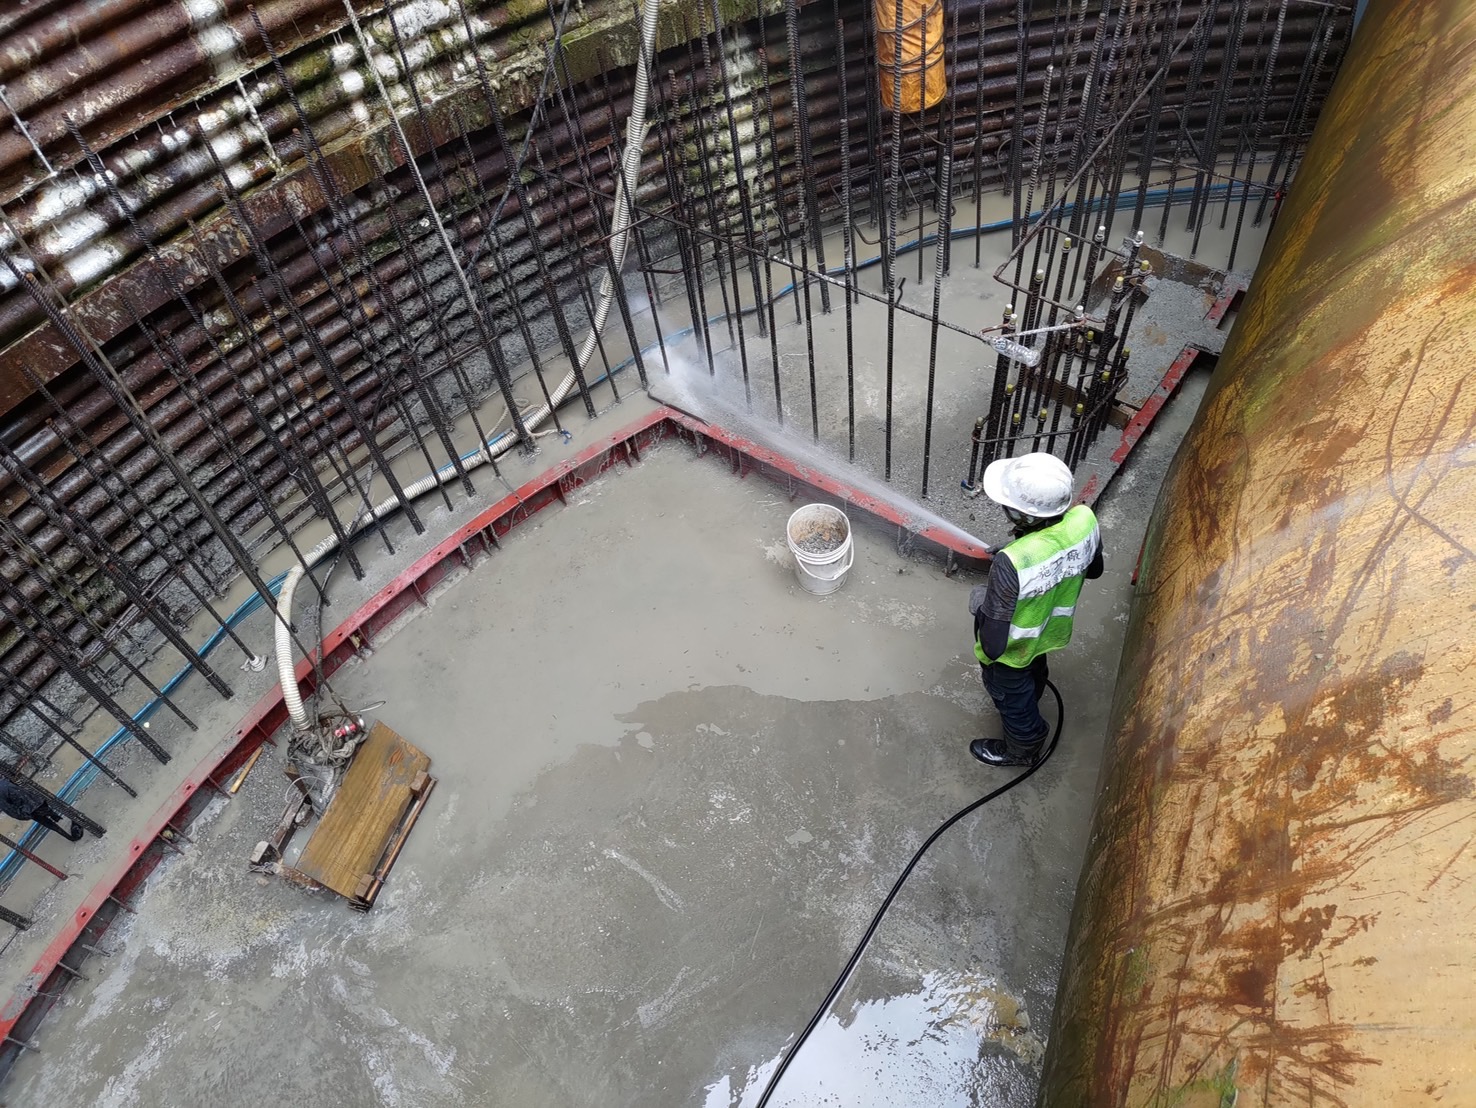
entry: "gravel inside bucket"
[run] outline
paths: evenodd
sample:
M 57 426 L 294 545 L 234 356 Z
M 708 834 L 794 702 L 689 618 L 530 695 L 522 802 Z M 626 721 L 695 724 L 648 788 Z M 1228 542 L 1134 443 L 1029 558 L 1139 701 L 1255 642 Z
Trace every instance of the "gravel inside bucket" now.
M 846 527 L 841 522 L 822 522 L 809 525 L 802 531 L 797 531 L 794 536 L 795 545 L 807 553 L 818 555 L 830 553 L 840 548 L 845 542 L 847 535 Z

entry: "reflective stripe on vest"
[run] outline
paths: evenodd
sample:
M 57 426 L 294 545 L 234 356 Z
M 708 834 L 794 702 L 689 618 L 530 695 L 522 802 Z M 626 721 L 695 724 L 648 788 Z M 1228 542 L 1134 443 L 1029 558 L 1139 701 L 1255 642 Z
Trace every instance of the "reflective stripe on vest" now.
M 1009 632 L 1009 639 L 1037 638 L 1041 635 L 1046 625 L 1029 628 L 1019 628 L 1012 623 Z M 1063 618 L 1070 620 L 1074 613 L 1074 605 L 1069 607 L 1059 607 L 1053 608 L 1050 614 L 1050 619 Z
M 1100 547 L 1100 535 L 1095 515 L 1083 504 L 1070 509 L 1061 521 L 1045 529 L 1022 536 L 998 553 L 1008 558 L 1017 571 L 1020 587 L 1005 651 L 997 661 L 1018 668 L 1025 668 L 1039 655 L 1064 647 L 1071 640 L 1075 607 L 1083 582 L 1083 574 Z

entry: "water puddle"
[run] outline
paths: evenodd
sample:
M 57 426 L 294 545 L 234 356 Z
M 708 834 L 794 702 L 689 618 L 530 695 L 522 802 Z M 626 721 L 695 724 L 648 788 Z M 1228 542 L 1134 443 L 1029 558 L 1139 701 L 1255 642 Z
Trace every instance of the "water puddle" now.
M 936 972 L 925 976 L 917 992 L 843 1004 L 844 1017 L 831 1013 L 809 1038 L 770 1102 L 772 1108 L 824 1105 L 851 1108 L 873 1105 L 957 1108 L 1032 1102 L 1043 1046 L 1018 1000 L 978 975 Z M 754 1108 L 779 1062 L 778 1056 L 762 1064 L 723 1076 L 706 1086 L 703 1108 Z

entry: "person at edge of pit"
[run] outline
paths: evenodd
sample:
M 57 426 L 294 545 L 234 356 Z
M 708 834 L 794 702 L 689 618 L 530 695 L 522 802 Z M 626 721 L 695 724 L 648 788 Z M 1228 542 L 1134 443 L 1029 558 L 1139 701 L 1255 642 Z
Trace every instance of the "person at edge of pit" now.
M 984 683 L 1000 715 L 1004 737 L 975 739 L 968 746 L 972 757 L 996 767 L 1032 766 L 1042 757 L 1049 728 L 1037 704 L 1047 684 L 1049 652 L 1065 647 L 1071 639 L 1075 607 L 1084 580 L 1100 578 L 1104 566 L 1099 526 L 1093 511 L 1084 505 L 1071 506 L 1074 475 L 1061 460 L 1044 452 L 989 463 L 982 476 L 983 492 L 1002 507 L 1014 528 L 1015 538 L 995 553 L 987 582 L 972 588 L 968 605 L 974 620 L 974 651 L 981 665 Z
M 62 815 L 52 807 L 46 798 L 21 784 L 0 778 L 0 811 L 18 820 L 31 820 L 73 842 L 79 841 L 83 835 L 83 828 L 73 820 L 69 831 L 64 829 L 60 822 Z

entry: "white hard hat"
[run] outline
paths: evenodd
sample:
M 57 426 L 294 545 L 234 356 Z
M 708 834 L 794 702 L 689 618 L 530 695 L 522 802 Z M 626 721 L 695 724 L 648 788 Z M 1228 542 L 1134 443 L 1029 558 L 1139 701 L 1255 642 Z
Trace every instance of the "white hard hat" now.
M 1074 479 L 1069 468 L 1058 458 L 1048 453 L 1036 452 L 1013 458 L 994 461 L 986 467 L 982 479 L 984 492 L 991 500 L 1035 518 L 1050 518 L 1064 514 L 1072 502 Z

